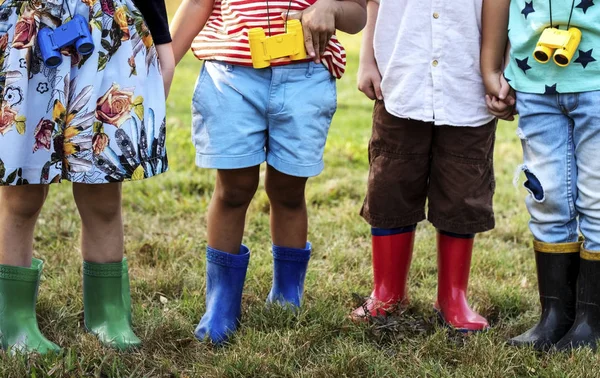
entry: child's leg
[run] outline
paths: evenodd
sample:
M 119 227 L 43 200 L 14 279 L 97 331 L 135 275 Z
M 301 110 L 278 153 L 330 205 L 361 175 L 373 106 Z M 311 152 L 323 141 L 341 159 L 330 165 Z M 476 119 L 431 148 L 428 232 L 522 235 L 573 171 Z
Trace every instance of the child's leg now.
M 33 236 L 35 225 L 49 190 L 49 185 L 25 185 L 23 186 L 10 186 L 0 187 L 0 264 L 28 267 L 31 265 L 33 246 Z
M 307 241 L 307 218 L 304 191 L 307 178 L 319 175 L 324 167 L 323 154 L 331 121 L 336 109 L 336 81 L 322 64 L 311 62 L 274 68 L 269 94 L 267 158 L 268 168 L 266 182 L 266 187 L 271 203 L 271 230 L 273 241 L 274 272 L 272 289 L 266 302 L 277 302 L 284 305 L 300 306 L 303 296 L 304 282 L 312 247 Z
M 574 204 L 579 214 L 579 226 L 584 238 L 584 243 L 580 256 L 580 267 L 577 288 L 576 318 L 571 328 L 556 346 L 560 350 L 589 346 L 596 350 L 600 337 L 600 163 L 598 156 L 598 149 L 600 145 L 600 113 L 597 105 L 600 100 L 600 90 L 572 95 L 561 95 L 565 101 L 570 98 L 576 98 L 578 106 L 569 113 L 574 122 L 573 138 L 577 169 L 577 196 Z
M 52 351 L 57 351 L 59 347 L 45 338 L 40 332 L 36 317 L 35 307 L 43 262 L 37 259 L 32 259 L 33 235 L 35 224 L 48 192 L 48 185 L 24 185 L 26 186 L 0 187 L 0 308 L 5 310 L 0 317 L 0 338 L 3 350 L 10 348 L 14 351 L 46 353 Z
M 269 197 L 271 214 L 271 234 L 273 242 L 274 273 L 273 280 L 273 285 L 266 302 L 277 302 L 283 305 L 291 305 L 300 308 L 304 289 L 304 282 L 308 264 L 311 254 L 311 245 L 307 241 L 307 213 L 305 197 L 305 189 L 307 178 L 292 176 L 280 172 L 268 165 L 265 183 L 266 191 Z
M 133 332 L 130 321 L 131 315 L 129 286 L 123 284 L 124 258 L 123 223 L 121 213 L 121 183 L 93 185 L 73 183 L 73 193 L 82 221 L 82 253 L 84 261 L 83 266 L 84 309 L 85 325 L 87 329 L 98 337 L 103 344 L 119 349 L 126 349 L 138 346 L 142 343 Z
M 265 188 L 270 201 L 270 222 L 272 239 L 274 244 L 278 246 L 301 249 L 306 248 L 307 236 L 307 211 L 305 197 L 305 189 L 307 178 L 287 175 L 278 171 L 272 167 L 268 165 L 265 183 Z
M 408 303 L 407 284 L 412 257 L 417 223 L 425 219 L 425 207 L 430 167 L 431 146 L 434 126 L 429 123 L 395 117 L 386 110 L 384 102 L 378 101 L 374 105 L 372 132 L 369 148 L 369 173 L 367 193 L 361 212 L 362 217 L 371 225 L 372 242 L 373 290 L 369 298 L 364 304 L 353 311 L 351 317 L 355 321 L 368 320 L 373 316 L 386 316 L 390 313 L 398 313 Z
M 84 261 L 96 263 L 122 262 L 124 250 L 123 223 L 121 212 L 121 183 L 92 185 L 73 183 L 73 194 L 82 222 L 82 253 Z
M 212 248 L 229 253 L 238 254 L 243 236 L 247 209 L 257 189 L 259 181 L 259 165 L 250 168 L 226 170 L 218 170 L 214 192 L 208 210 L 208 245 Z
M 429 201 L 429 210 L 428 219 L 438 230 L 437 242 L 438 256 L 438 293 L 435 308 L 444 322 L 455 329 L 463 331 L 478 331 L 488 327 L 487 321 L 471 309 L 467 301 L 467 291 L 475 233 L 487 231 L 494 227 L 494 216 L 492 208 L 492 200 L 494 189 L 493 156 L 496 125 L 494 121 L 478 127 L 439 126 L 434 128 L 431 168 L 428 197 Z
M 385 316 L 402 311 L 408 302 L 407 285 L 413 250 L 417 223 L 425 219 L 425 206 L 429 176 L 433 124 L 396 117 L 387 111 L 384 102 L 378 101 L 374 105 L 372 132 L 369 148 L 369 173 L 367 193 L 360 215 L 371 225 L 372 242 L 373 290 L 367 301 L 352 312 L 351 318 L 356 321 L 368 320 L 374 316 Z
M 203 168 L 218 169 L 214 193 L 208 211 L 208 244 L 206 254 L 206 309 L 195 331 L 195 336 L 202 340 L 207 338 L 216 343 L 223 343 L 237 329 L 240 319 L 243 287 L 250 256 L 248 248 L 242 245 L 246 212 L 258 186 L 259 178 L 259 165 L 265 161 L 266 155 L 268 121 L 265 117 L 269 107 L 271 82 L 273 74 L 271 69 L 262 70 L 212 61 L 206 61 L 197 84 L 192 106 L 193 138 L 196 149 L 196 164 Z
M 256 191 L 259 180 L 259 165 L 249 168 L 225 170 L 218 170 L 214 193 L 208 210 L 208 238 L 206 270 L 207 274 L 206 293 L 206 311 L 195 330 L 195 336 L 200 340 L 209 339 L 213 342 L 218 344 L 226 341 L 237 328 L 241 313 L 241 300 L 250 254 L 248 248 L 242 245 L 246 213 L 249 205 Z
M 524 164 L 522 168 L 527 179 L 523 186 L 530 192 L 525 201 L 531 217 L 529 226 L 534 238 L 534 248 L 536 261 L 541 309 L 540 321 L 528 331 L 510 340 L 509 344 L 532 346 L 537 349 L 544 350 L 553 346 L 568 331 L 575 317 L 575 306 L 576 284 L 579 267 L 577 252 L 579 248 L 578 237 L 577 211 L 575 205 L 577 194 L 577 169 L 573 139 L 573 120 L 567 113 L 579 107 L 575 98 L 565 101 L 564 95 L 543 95 L 523 93 L 519 92 L 517 96 L 517 107 L 520 116 L 518 133 L 523 150 Z

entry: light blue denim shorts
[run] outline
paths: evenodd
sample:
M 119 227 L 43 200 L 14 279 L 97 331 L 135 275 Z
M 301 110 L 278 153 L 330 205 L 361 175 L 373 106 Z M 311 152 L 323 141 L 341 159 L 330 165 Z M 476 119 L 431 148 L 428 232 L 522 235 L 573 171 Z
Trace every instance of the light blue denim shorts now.
M 199 167 L 219 169 L 237 169 L 255 166 L 265 162 L 280 172 L 296 177 L 310 177 L 318 175 L 324 168 L 323 154 L 329 128 L 337 106 L 335 80 L 323 65 L 310 62 L 259 69 L 213 61 L 206 61 L 197 82 L 192 104 L 192 138 L 197 152 L 196 163 Z

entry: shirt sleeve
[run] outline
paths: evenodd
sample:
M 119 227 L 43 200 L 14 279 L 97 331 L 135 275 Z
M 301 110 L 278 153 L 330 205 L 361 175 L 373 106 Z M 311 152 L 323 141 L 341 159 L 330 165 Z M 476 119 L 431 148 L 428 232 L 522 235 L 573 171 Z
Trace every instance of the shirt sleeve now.
M 167 13 L 166 9 L 165 0 L 132 0 L 144 17 L 150 31 L 155 44 L 157 45 L 169 43 L 172 41 L 169 30 Z

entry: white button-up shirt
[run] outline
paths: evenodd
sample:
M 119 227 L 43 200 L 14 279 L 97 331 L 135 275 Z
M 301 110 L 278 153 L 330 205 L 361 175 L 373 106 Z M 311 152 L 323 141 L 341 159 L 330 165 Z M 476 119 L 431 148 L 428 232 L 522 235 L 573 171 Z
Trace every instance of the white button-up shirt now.
M 485 105 L 485 92 L 480 71 L 480 60 L 482 0 L 380 0 L 379 10 L 374 37 L 375 58 L 382 76 L 381 86 L 386 108 L 392 115 L 433 123 L 437 125 L 466 126 L 482 126 L 493 119 Z

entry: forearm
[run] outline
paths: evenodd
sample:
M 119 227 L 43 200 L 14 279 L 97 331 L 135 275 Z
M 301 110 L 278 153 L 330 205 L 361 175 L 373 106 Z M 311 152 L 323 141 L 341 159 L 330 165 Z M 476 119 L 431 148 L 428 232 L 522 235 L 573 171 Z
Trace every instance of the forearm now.
M 336 29 L 351 34 L 355 34 L 361 31 L 365 25 L 367 17 L 366 13 L 367 3 L 366 5 L 367 0 L 336 0 L 337 4 L 337 10 L 335 19 Z
M 510 59 L 510 57 L 511 45 L 509 40 L 506 44 L 505 52 L 504 57 L 504 67 L 505 69 L 507 65 L 508 66 Z
M 157 53 L 161 66 L 169 68 L 174 68 L 175 64 L 173 57 L 172 43 L 167 43 L 156 45 Z
M 378 14 L 379 6 L 379 1 L 368 1 L 367 6 L 367 18 L 366 25 L 363 31 L 363 34 L 360 52 L 360 64 L 368 64 L 375 63 L 374 48 L 373 44 L 374 40 L 374 35 L 377 18 Z
M 482 25 L 481 70 L 483 74 L 494 72 L 502 71 L 508 39 L 507 36 L 510 0 L 484 0 L 483 4 Z
M 190 47 L 194 39 L 201 31 L 206 23 L 213 9 L 214 0 L 184 0 L 178 9 L 172 21 L 171 26 L 172 46 L 176 64 L 178 64 Z

